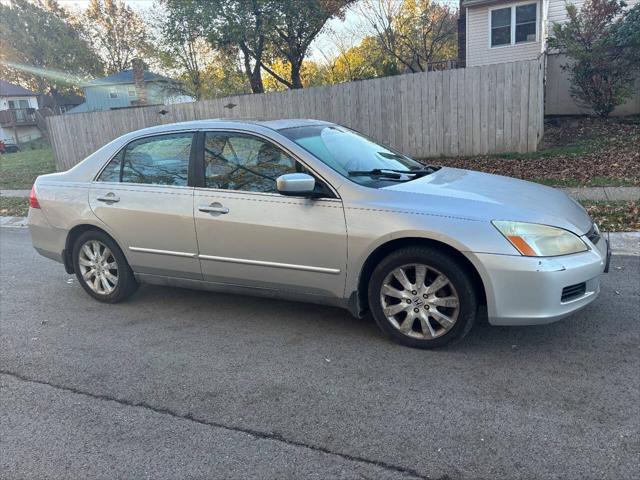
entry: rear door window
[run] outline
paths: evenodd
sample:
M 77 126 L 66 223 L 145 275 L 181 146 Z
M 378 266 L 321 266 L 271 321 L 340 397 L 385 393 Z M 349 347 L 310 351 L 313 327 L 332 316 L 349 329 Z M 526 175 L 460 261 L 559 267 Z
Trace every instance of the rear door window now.
M 172 134 L 148 137 L 131 142 L 113 158 L 100 175 L 98 181 L 181 186 L 187 186 L 189 165 L 194 133 L 177 133 Z

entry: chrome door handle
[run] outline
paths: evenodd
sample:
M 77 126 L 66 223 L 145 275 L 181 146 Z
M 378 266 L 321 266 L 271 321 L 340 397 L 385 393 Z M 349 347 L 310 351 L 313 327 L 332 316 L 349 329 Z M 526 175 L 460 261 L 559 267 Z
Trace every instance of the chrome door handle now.
M 229 213 L 229 208 L 221 206 L 222 205 L 217 204 L 213 204 L 211 205 L 200 205 L 198 208 L 199 211 L 208 213 L 227 214 Z
M 104 196 L 100 196 L 95 199 L 98 201 L 108 203 L 115 203 L 120 201 L 120 198 L 116 196 L 117 195 L 111 193 Z

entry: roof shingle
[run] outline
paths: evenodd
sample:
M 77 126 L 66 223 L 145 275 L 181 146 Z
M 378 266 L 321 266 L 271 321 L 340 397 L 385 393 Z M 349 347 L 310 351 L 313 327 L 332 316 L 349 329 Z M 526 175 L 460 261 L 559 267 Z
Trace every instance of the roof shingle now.
M 112 74 L 108 76 L 92 80 L 86 83 L 85 86 L 111 85 L 116 84 L 133 84 L 134 80 L 133 69 L 125 70 Z M 172 80 L 164 76 L 148 71 L 144 71 L 144 82 L 156 81 L 172 82 Z
M 26 89 L 22 87 L 5 81 L 0 79 L 0 97 L 17 96 L 37 96 L 37 94 Z

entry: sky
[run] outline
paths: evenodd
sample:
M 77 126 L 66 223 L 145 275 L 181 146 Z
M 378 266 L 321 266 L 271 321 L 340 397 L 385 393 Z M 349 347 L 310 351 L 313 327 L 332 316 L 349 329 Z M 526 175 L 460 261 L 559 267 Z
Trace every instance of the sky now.
M 334 19 L 329 21 L 324 29 L 311 46 L 308 59 L 321 63 L 327 58 L 335 57 L 339 51 L 337 43 L 342 42 L 356 44 L 363 38 L 370 33 L 364 20 L 358 10 L 357 2 L 355 7 L 348 9 L 344 20 L 338 19 Z M 139 11 L 144 11 L 152 8 L 154 4 L 154 0 L 123 0 L 126 4 Z M 60 4 L 67 8 L 74 9 L 85 9 L 90 0 L 58 0 Z M 459 4 L 459 0 L 437 0 L 441 3 L 447 4 L 455 9 Z

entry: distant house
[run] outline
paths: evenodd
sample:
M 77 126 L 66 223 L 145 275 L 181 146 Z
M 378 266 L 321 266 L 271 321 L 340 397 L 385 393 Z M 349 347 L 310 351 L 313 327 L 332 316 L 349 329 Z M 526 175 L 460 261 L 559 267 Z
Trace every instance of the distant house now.
M 460 9 L 459 38 L 460 63 L 469 67 L 523 60 L 532 60 L 546 54 L 545 114 L 578 114 L 587 112 L 576 104 L 569 94 L 570 83 L 566 73 L 561 69 L 561 65 L 567 63 L 567 57 L 556 52 L 549 51 L 547 39 L 552 32 L 553 24 L 567 22 L 566 4 L 574 4 L 579 10 L 586 0 L 522 0 L 518 1 L 492 0 L 462 0 Z M 625 114 L 640 113 L 640 93 L 616 110 L 616 114 Z M 626 0 L 628 9 L 638 4 L 640 0 Z
M 0 79 L 0 140 L 6 143 L 21 143 L 41 137 L 41 133 L 37 126 L 35 113 L 38 108 L 38 94 L 16 85 Z
M 63 94 L 54 92 L 46 95 L 41 95 L 38 100 L 39 105 L 39 109 L 47 114 L 62 114 L 79 105 L 85 101 L 85 98 L 79 95 L 71 93 Z
M 66 113 L 76 113 L 102 111 L 144 105 L 158 105 L 174 103 L 182 103 L 195 100 L 193 98 L 180 94 L 183 85 L 179 82 L 147 70 L 142 62 L 134 61 L 131 69 L 122 71 L 105 77 L 92 80 L 82 86 L 85 96 L 85 102 L 67 111 Z

